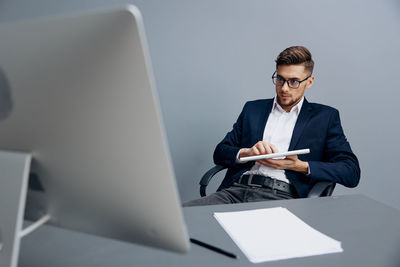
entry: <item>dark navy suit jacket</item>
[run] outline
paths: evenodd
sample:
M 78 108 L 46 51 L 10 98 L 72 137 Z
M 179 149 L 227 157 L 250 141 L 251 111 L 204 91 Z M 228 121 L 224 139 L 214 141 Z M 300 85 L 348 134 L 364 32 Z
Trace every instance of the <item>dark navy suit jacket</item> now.
M 300 160 L 309 162 L 310 175 L 287 170 L 285 172 L 288 179 L 294 186 L 297 192 L 299 197 L 306 197 L 314 184 L 319 181 L 330 181 L 341 184 L 347 187 L 355 187 L 359 183 L 360 175 L 360 170 L 357 158 L 352 151 L 342 129 L 338 110 L 331 107 L 319 104 L 309 103 L 305 98 L 294 128 L 289 148 L 291 150 L 309 148 L 311 153 L 298 156 Z M 247 102 L 232 129 L 217 146 L 214 152 L 214 160 L 215 164 L 228 167 L 228 170 L 219 190 L 230 186 L 246 171 L 254 165 L 254 161 L 243 164 L 236 163 L 236 158 L 238 151 L 242 148 L 249 148 L 262 139 L 268 117 L 272 109 L 273 99 L 265 99 Z

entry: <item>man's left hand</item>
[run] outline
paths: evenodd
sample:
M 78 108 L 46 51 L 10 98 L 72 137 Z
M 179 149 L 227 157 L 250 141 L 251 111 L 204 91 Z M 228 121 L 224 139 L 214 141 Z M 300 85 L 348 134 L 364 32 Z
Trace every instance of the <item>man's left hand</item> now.
M 293 155 L 291 156 L 287 156 L 283 159 L 266 159 L 258 160 L 257 162 L 268 167 L 275 169 L 286 170 L 290 170 L 307 174 L 309 172 L 308 169 L 309 167 L 308 162 L 306 162 L 299 160 L 297 155 Z

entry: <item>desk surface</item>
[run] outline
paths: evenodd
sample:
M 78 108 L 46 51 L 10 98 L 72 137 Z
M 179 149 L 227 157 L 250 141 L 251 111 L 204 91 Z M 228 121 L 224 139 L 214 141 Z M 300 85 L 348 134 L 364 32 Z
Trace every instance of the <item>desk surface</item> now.
M 19 267 L 76 266 L 116 267 L 123 266 L 191 266 L 253 266 L 212 216 L 214 211 L 231 211 L 282 206 L 287 208 L 311 226 L 333 238 L 342 242 L 344 252 L 325 255 L 262 263 L 256 266 L 372 266 L 376 267 L 395 266 L 400 266 L 400 211 L 361 195 L 344 196 L 312 199 L 305 199 L 224 205 L 184 208 L 184 215 L 187 223 L 190 236 L 236 253 L 240 258 L 235 260 L 200 247 L 193 244 L 190 252 L 186 254 L 178 254 L 74 232 L 45 225 L 22 240 L 19 263 Z M 265 229 L 265 231 L 276 231 L 276 229 Z

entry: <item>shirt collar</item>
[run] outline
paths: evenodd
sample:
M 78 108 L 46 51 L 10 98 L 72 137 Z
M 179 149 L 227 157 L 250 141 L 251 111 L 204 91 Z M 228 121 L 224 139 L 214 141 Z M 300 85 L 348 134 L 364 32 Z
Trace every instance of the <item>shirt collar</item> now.
M 300 111 L 304 101 L 304 96 L 303 96 L 299 103 L 292 108 L 289 113 L 292 112 L 296 112 L 296 115 L 299 115 Z M 271 112 L 275 110 L 278 110 L 280 112 L 286 112 L 277 102 L 276 97 L 274 97 L 274 100 Z

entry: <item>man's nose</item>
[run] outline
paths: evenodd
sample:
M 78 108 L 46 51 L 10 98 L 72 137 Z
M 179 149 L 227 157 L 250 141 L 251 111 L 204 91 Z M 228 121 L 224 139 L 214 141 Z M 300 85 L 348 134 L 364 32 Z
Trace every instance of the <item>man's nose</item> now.
M 288 91 L 290 89 L 288 85 L 288 81 L 285 81 L 283 85 L 281 87 L 282 91 Z

